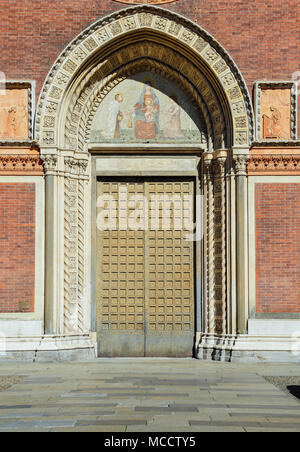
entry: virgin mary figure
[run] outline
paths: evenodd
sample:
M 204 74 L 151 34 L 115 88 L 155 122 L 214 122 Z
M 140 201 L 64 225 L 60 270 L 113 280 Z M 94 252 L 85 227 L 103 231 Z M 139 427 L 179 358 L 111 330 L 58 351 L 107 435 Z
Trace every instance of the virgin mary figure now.
M 159 132 L 159 113 L 160 107 L 159 100 L 152 86 L 151 81 L 147 81 L 144 85 L 139 102 L 134 106 L 135 118 L 135 135 L 136 139 L 141 140 L 151 140 L 156 139 Z

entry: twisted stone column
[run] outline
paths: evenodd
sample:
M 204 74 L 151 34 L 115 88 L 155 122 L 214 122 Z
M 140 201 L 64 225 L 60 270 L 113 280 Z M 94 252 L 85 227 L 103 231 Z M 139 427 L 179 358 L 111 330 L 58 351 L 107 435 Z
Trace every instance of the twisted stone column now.
M 216 332 L 219 334 L 227 334 L 227 257 L 226 234 L 226 180 L 225 180 L 227 156 L 226 152 L 219 152 L 214 162 L 214 184 L 215 188 L 214 193 L 215 215 L 215 269 L 215 298 L 216 320 Z
M 213 173 L 212 155 L 207 155 L 204 161 L 204 169 L 206 188 L 206 197 L 205 201 L 206 205 L 206 226 L 205 230 L 206 242 L 205 264 L 206 270 L 206 291 L 205 295 L 206 303 L 205 302 L 206 310 L 206 332 L 211 333 L 215 332 L 216 325 L 215 312 L 215 258 L 214 235 L 214 196 Z

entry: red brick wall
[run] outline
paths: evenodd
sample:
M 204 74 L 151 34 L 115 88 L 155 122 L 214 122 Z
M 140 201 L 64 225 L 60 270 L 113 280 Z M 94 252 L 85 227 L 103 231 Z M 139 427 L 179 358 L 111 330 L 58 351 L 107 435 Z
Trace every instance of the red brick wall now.
M 257 313 L 300 313 L 300 188 L 300 183 L 290 184 L 256 184 L 255 196 L 256 210 L 256 279 Z
M 247 82 L 251 93 L 253 84 L 258 79 L 290 80 L 294 72 L 300 70 L 299 52 L 300 32 L 300 0 L 250 0 L 180 0 L 174 3 L 162 6 L 179 13 L 196 22 L 214 36 L 227 50 L 236 62 Z M 0 30 L 0 71 L 4 71 L 9 78 L 28 78 L 37 80 L 38 93 L 51 66 L 59 54 L 75 36 L 97 19 L 128 6 L 109 0 L 0 0 L 1 25 Z
M 27 312 L 34 312 L 34 307 L 35 262 L 35 184 L 29 183 L 0 183 L 0 313 Z

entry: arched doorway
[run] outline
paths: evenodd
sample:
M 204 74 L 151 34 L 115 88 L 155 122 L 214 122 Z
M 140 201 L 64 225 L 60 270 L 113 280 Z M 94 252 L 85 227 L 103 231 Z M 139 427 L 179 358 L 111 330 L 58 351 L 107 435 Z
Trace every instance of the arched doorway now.
M 110 188 L 114 185 L 114 177 L 143 177 L 143 181 L 137 181 L 134 190 L 146 192 L 156 179 L 148 181 L 148 177 L 161 178 L 155 182 L 170 189 L 170 184 L 190 184 L 190 193 L 203 195 L 204 235 L 199 246 L 190 248 L 189 257 L 193 258 L 190 268 L 190 304 L 181 306 L 180 316 L 184 318 L 184 307 L 193 311 L 189 329 L 190 354 L 201 333 L 229 334 L 234 332 L 237 309 L 230 301 L 228 261 L 232 244 L 228 235 L 228 226 L 237 228 L 240 246 L 244 248 L 243 233 L 235 224 L 228 225 L 229 194 L 236 188 L 225 175 L 240 170 L 240 189 L 244 184 L 242 165 L 253 136 L 253 115 L 249 94 L 242 77 L 231 58 L 212 37 L 193 23 L 159 8 L 142 6 L 127 9 L 97 22 L 87 29 L 66 48 L 53 67 L 42 90 L 36 117 L 36 139 L 40 142 L 42 156 L 45 161 L 47 218 L 46 250 L 48 270 L 46 280 L 46 332 L 58 334 L 95 332 L 100 318 L 100 325 L 113 325 L 113 321 L 105 324 L 103 310 L 96 308 L 105 304 L 98 297 L 98 282 L 103 280 L 97 263 L 96 194 L 103 189 L 104 177 L 110 177 Z M 169 352 L 159 346 L 159 352 L 149 354 L 179 356 L 187 354 L 185 346 L 183 352 Z M 160 159 L 157 172 L 150 172 L 154 159 Z M 176 301 L 167 308 L 175 310 L 170 329 L 174 330 Z M 188 169 L 175 172 L 184 159 Z M 152 290 L 144 280 L 144 292 Z M 167 156 L 169 160 L 169 171 L 161 172 L 161 168 L 168 167 Z M 168 312 L 163 310 L 166 329 Z M 239 267 L 242 279 L 246 277 L 243 268 Z M 243 304 L 247 296 L 245 292 L 239 302 Z M 171 284 L 174 289 L 177 280 L 172 278 Z M 171 342 L 176 347 L 176 333 Z M 142 314 L 150 317 L 150 309 Z M 120 315 L 121 304 L 115 307 Z M 135 173 L 132 164 L 134 157 L 136 166 Z M 99 340 L 97 345 L 101 348 L 103 341 Z M 112 292 L 105 298 L 112 299 Z M 123 321 L 118 317 L 119 326 Z

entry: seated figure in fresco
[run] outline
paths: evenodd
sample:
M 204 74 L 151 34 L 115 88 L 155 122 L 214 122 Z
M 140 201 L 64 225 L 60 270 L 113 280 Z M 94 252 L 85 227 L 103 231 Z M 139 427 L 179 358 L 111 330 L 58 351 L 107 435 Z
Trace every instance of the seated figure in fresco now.
M 152 87 L 152 83 L 149 81 L 145 83 L 139 102 L 134 106 L 135 118 L 135 135 L 136 139 L 141 140 L 153 140 L 157 138 L 159 131 L 159 113 L 160 107 L 159 100 Z
M 181 139 L 185 137 L 184 133 L 182 132 L 181 125 L 181 110 L 179 105 L 178 104 L 178 98 L 175 94 L 170 97 L 170 108 L 168 109 L 168 113 L 170 117 L 169 121 L 166 124 L 163 131 L 164 138 Z
M 145 109 L 145 114 L 146 122 L 153 122 L 155 117 L 155 108 L 153 105 L 153 101 L 151 98 L 147 98 L 145 101 L 145 106 L 146 104 L 144 111 Z

